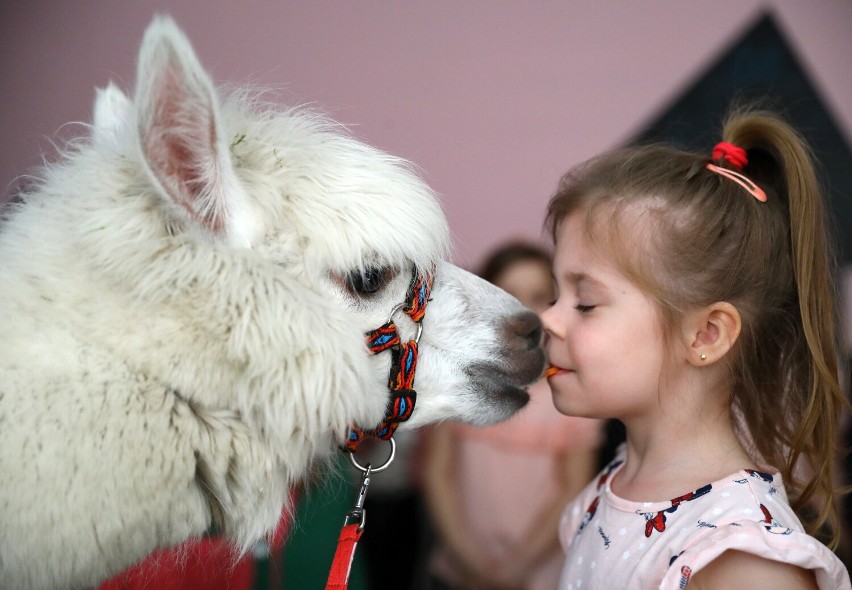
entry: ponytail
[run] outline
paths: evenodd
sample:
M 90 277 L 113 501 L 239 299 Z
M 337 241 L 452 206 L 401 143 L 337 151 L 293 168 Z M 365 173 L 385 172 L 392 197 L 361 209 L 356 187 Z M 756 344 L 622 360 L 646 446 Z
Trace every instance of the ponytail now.
M 723 139 L 747 150 L 749 163 L 743 171 L 768 193 L 770 207 L 780 208 L 787 224 L 787 248 L 793 279 L 787 302 L 781 302 L 792 316 L 788 331 L 781 326 L 767 325 L 768 330 L 779 329 L 787 338 L 780 345 L 783 394 L 772 402 L 765 398 L 764 403 L 781 403 L 783 410 L 777 440 L 763 440 L 763 426 L 756 420 L 763 412 L 753 412 L 745 417 L 752 437 L 762 455 L 780 469 L 790 489 L 792 507 L 805 518 L 808 531 L 814 535 L 827 525 L 830 530 L 830 546 L 836 546 L 840 532 L 838 503 L 834 487 L 834 469 L 840 411 L 847 402 L 839 386 L 838 367 L 836 272 L 823 197 L 821 193 L 813 159 L 802 138 L 788 125 L 771 114 L 760 111 L 735 113 L 725 122 Z

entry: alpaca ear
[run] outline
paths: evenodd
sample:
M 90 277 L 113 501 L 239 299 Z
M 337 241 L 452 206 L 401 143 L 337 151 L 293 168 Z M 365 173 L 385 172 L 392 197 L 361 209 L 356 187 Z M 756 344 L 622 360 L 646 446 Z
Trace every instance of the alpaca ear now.
M 145 34 L 139 56 L 136 91 L 137 122 L 140 146 L 144 160 L 156 184 L 174 211 L 188 221 L 193 228 L 214 236 L 222 236 L 235 245 L 249 246 L 250 240 L 244 219 L 248 198 L 238 179 L 232 163 L 228 142 L 224 135 L 220 120 L 218 99 L 212 82 L 200 64 L 188 40 L 169 17 L 155 17 Z

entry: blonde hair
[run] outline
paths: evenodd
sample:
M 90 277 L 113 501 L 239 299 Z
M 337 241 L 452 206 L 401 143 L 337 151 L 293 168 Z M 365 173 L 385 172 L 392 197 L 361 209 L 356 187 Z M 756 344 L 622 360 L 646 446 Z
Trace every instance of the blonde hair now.
M 839 541 L 839 509 L 833 481 L 839 416 L 845 400 L 838 381 L 837 352 L 837 311 L 834 264 L 823 199 L 809 148 L 793 128 L 771 112 L 743 109 L 727 117 L 721 139 L 747 150 L 748 164 L 740 171 L 766 191 L 768 202 L 760 202 L 737 183 L 705 168 L 711 158 L 658 145 L 621 149 L 601 155 L 565 175 L 549 204 L 546 222 L 554 239 L 560 222 L 572 212 L 585 212 L 587 230 L 599 236 L 603 228 L 606 246 L 625 275 L 656 300 L 668 336 L 685 312 L 722 300 L 733 304 L 742 316 L 742 330 L 729 362 L 732 406 L 758 459 L 779 469 L 789 489 L 792 505 L 813 535 L 829 526 L 831 547 Z M 721 158 L 713 163 L 720 167 L 738 170 Z

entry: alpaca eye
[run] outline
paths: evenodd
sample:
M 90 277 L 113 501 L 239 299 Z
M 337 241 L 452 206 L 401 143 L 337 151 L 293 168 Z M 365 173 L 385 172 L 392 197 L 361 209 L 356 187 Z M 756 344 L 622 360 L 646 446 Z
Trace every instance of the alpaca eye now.
M 386 268 L 372 267 L 366 267 L 366 268 L 351 272 L 346 276 L 346 286 L 353 294 L 364 295 L 372 294 L 381 289 L 392 275 L 391 270 Z

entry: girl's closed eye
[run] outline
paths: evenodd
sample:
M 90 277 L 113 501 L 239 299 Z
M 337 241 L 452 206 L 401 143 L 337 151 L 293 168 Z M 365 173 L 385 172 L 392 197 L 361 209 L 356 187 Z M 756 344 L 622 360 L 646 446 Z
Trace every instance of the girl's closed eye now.
M 580 304 L 578 303 L 575 307 L 575 309 L 581 313 L 588 313 L 595 309 L 596 305 L 588 305 Z

